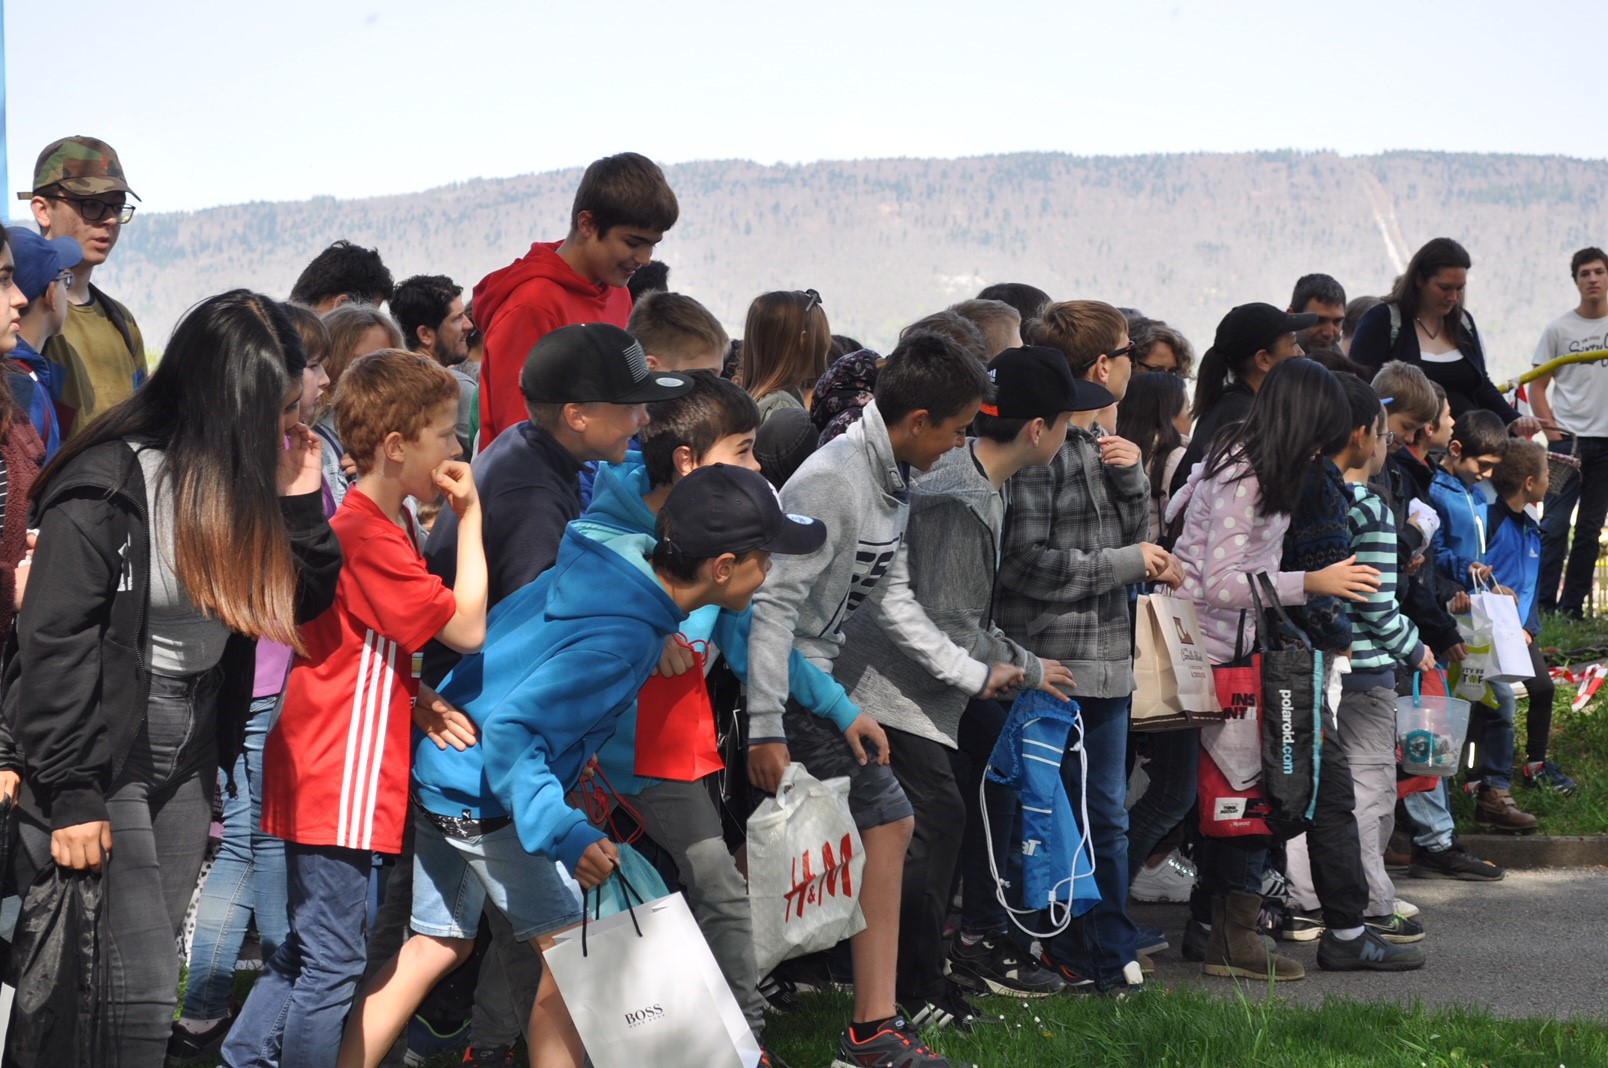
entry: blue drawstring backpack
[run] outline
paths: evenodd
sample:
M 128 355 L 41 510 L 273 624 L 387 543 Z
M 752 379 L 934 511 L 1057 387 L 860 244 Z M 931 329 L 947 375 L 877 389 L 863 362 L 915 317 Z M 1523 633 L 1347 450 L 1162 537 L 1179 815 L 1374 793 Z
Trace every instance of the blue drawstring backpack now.
M 1027 691 L 1016 698 L 992 754 L 984 777 L 1018 793 L 1022 809 L 1022 875 L 1019 901 L 1013 902 L 1006 895 L 1012 884 L 1001 878 L 994 860 L 992 831 L 988 824 L 986 803 L 982 805 L 985 838 L 998 898 L 1021 930 L 1033 937 L 1048 938 L 1065 931 L 1073 919 L 1091 909 L 1101 898 L 1095 882 L 1091 843 L 1086 824 L 1081 825 L 1069 799 L 1061 771 L 1063 758 L 1069 753 L 1076 753 L 1081 765 L 1079 784 L 1087 784 L 1087 762 L 1079 707 L 1075 701 L 1063 702 L 1042 691 Z M 1033 931 L 1017 918 L 1047 911 L 1052 931 Z M 1079 810 L 1087 812 L 1086 785 Z

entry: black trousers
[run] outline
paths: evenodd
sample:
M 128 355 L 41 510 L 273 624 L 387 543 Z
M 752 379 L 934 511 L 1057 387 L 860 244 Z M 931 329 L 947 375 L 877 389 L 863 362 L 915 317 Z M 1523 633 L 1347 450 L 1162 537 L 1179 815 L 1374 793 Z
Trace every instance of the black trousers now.
M 1326 731 L 1322 748 L 1318 796 L 1313 828 L 1307 835 L 1313 884 L 1321 906 L 1326 926 L 1330 929 L 1360 927 L 1368 902 L 1368 889 L 1362 862 L 1354 806 L 1354 788 L 1349 762 L 1338 741 Z
M 966 809 L 954 776 L 948 748 L 938 742 L 887 727 L 892 768 L 915 812 L 915 826 L 904 865 L 898 951 L 897 994 L 909 1012 L 914 1012 L 941 992 L 945 984 L 943 931 L 966 820 Z

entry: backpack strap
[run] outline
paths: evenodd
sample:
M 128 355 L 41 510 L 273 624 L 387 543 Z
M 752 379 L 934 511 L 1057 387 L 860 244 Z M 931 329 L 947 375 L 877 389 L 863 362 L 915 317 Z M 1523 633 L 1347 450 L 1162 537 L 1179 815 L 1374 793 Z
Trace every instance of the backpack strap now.
M 94 299 L 101 304 L 108 318 L 120 334 L 130 355 L 136 360 L 143 359 L 143 353 L 136 352 L 132 335 L 127 322 L 127 318 L 118 304 L 92 283 L 89 283 L 89 292 Z

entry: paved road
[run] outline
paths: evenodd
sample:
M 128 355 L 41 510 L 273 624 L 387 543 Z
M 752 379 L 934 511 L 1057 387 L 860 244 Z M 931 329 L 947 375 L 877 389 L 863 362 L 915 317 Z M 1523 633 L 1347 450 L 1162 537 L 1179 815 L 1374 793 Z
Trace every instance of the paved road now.
M 1301 961 L 1308 971 L 1304 981 L 1279 985 L 1278 993 L 1295 1003 L 1317 1005 L 1327 996 L 1341 995 L 1361 1000 L 1409 1003 L 1418 998 L 1427 1006 L 1477 1005 L 1499 1016 L 1584 1017 L 1608 1020 L 1608 868 L 1511 871 L 1497 884 L 1398 878 L 1397 895 L 1420 906 L 1428 936 L 1421 944 L 1429 960 L 1421 971 L 1395 974 L 1321 972 L 1316 966 L 1316 943 L 1280 943 L 1281 952 Z M 1136 922 L 1163 927 L 1174 948 L 1157 955 L 1154 982 L 1232 993 L 1236 981 L 1202 976 L 1199 965 L 1183 961 L 1179 951 L 1187 906 L 1134 903 L 1132 910 Z M 1241 982 L 1237 987 L 1256 999 L 1266 995 L 1267 983 Z

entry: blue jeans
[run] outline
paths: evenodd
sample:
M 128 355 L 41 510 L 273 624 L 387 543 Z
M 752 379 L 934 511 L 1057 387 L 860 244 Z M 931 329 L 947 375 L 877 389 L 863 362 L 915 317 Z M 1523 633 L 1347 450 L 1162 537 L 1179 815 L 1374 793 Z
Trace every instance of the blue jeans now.
M 1197 776 L 1199 757 L 1199 729 L 1185 729 L 1149 733 L 1148 740 L 1149 762 L 1146 767 L 1150 785 L 1129 812 L 1128 865 L 1130 881 L 1161 840 L 1187 816 L 1197 799 Z
M 1480 722 L 1479 740 L 1480 764 L 1476 774 L 1485 787 L 1510 789 L 1516 742 L 1516 696 L 1510 683 L 1491 681 L 1489 685 L 1496 702 L 1495 708 L 1484 704 L 1473 705 L 1473 712 Z
M 234 767 L 235 797 L 224 796 L 224 836 L 197 903 L 196 923 L 182 1016 L 199 1021 L 227 1016 L 235 966 L 250 921 L 254 916 L 265 961 L 271 957 L 288 932 L 283 841 L 259 831 L 262 795 L 262 751 L 277 696 L 254 699 L 245 732 L 244 749 Z
M 1448 788 L 1449 779 L 1442 779 L 1436 787 L 1428 791 L 1409 794 L 1402 801 L 1413 824 L 1413 840 L 1416 846 L 1438 853 L 1453 844 L 1454 821 L 1449 809 Z
M 1095 878 L 1102 900 L 1063 934 L 1048 941 L 1047 950 L 1052 960 L 1090 978 L 1101 988 L 1123 983 L 1123 965 L 1137 959 L 1137 928 L 1126 912 L 1128 884 L 1128 815 L 1126 807 L 1126 756 L 1131 698 L 1083 698 L 1079 698 L 1088 768 L 1086 784 L 1081 783 L 1079 761 L 1073 753 L 1063 756 L 1062 775 L 1075 810 L 1081 802 L 1086 785 L 1087 808 L 1078 815 L 1088 823 L 1095 863 Z
M 334 1068 L 348 1010 L 364 969 L 368 889 L 373 853 L 330 846 L 309 846 L 287 842 L 285 846 L 290 933 L 269 961 L 236 1020 L 222 1050 L 224 1064 L 234 1068 Z
M 1542 525 L 1542 558 L 1539 593 L 1540 607 L 1580 613 L 1592 588 L 1599 549 L 1599 537 L 1608 513 L 1608 439 L 1597 437 L 1571 438 L 1550 444 L 1551 452 L 1567 453 L 1575 450 L 1582 463 L 1580 475 L 1569 489 L 1548 503 Z M 1579 507 L 1571 538 L 1571 518 L 1577 502 Z M 1560 573 L 1562 577 L 1562 593 L 1558 593 Z

